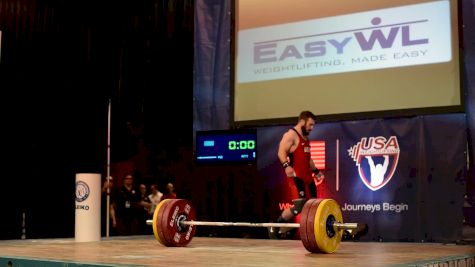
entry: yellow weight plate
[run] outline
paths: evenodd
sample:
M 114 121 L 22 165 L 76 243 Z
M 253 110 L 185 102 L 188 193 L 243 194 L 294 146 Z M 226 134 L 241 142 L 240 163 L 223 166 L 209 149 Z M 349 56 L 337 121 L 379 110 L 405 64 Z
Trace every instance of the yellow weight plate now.
M 343 219 L 340 207 L 336 201 L 332 199 L 324 199 L 318 206 L 315 216 L 314 223 L 314 228 L 315 238 L 317 245 L 321 252 L 326 253 L 333 253 L 339 247 L 342 237 L 342 232 L 344 231 L 338 230 L 334 231 L 331 226 L 331 220 L 338 222 L 343 223 Z

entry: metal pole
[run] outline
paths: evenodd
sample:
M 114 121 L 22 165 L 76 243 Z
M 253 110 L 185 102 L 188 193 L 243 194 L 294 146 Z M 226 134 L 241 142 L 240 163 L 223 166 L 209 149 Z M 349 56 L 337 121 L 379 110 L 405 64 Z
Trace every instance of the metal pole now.
M 108 108 L 108 118 L 107 139 L 107 163 L 106 172 L 107 186 L 106 207 L 106 212 L 107 212 L 105 217 L 106 219 L 106 235 L 107 239 L 109 237 L 110 227 L 110 175 L 110 139 L 111 119 L 111 99 L 109 99 Z

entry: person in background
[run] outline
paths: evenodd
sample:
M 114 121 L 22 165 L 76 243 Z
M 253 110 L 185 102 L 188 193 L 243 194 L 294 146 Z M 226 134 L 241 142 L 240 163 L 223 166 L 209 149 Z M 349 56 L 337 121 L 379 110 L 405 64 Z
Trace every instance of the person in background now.
M 174 186 L 170 181 L 166 186 L 166 193 L 163 195 L 162 200 L 165 199 L 176 199 L 177 197 L 175 192 L 174 191 Z
M 140 205 L 141 197 L 139 192 L 135 189 L 134 184 L 134 178 L 132 174 L 125 174 L 123 181 L 123 185 L 117 189 L 114 199 L 114 206 L 116 218 L 117 225 L 116 229 L 119 236 L 131 235 L 135 235 L 139 233 L 139 210 L 144 208 Z
M 149 194 L 148 194 L 146 185 L 142 183 L 142 184 L 139 185 L 140 197 L 139 207 L 137 211 L 138 211 L 138 225 L 139 229 L 138 229 L 140 234 L 150 234 L 152 229 L 151 227 L 146 224 L 147 219 L 149 219 L 149 212 L 151 208 L 152 204 L 149 198 Z
M 158 190 L 158 185 L 156 184 L 152 184 L 151 187 L 151 193 L 148 197 L 151 203 L 151 206 L 149 210 L 149 218 L 152 218 L 157 205 L 162 200 L 163 194 L 163 193 Z

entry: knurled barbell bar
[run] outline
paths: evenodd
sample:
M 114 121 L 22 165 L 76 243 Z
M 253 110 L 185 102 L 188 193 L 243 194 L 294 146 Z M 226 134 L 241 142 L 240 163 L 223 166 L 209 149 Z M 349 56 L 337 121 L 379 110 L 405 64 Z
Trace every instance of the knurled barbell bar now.
M 343 223 L 342 213 L 339 205 L 334 199 L 309 199 L 305 204 L 301 213 L 300 223 L 261 223 L 239 222 L 218 222 L 196 221 L 196 214 L 190 202 L 184 199 L 165 199 L 158 204 L 153 215 L 153 220 L 147 220 L 147 224 L 152 225 L 155 238 L 163 245 L 172 247 L 181 246 L 185 246 L 190 242 L 194 235 L 196 230 L 196 226 L 227 226 L 260 227 L 272 227 L 299 228 L 301 240 L 304 246 L 309 252 L 316 253 L 333 253 L 338 247 L 341 241 L 344 230 L 360 231 L 368 226 L 364 224 L 354 223 Z

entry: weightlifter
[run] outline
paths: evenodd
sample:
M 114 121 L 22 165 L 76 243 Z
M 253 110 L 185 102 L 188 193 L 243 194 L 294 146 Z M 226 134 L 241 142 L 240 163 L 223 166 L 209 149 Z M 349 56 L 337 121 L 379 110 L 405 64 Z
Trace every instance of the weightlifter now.
M 283 135 L 278 147 L 278 158 L 280 161 L 287 177 L 292 196 L 298 196 L 293 201 L 294 206 L 283 211 L 276 221 L 278 223 L 285 223 L 291 220 L 300 213 L 306 201 L 310 198 L 317 198 L 317 192 L 316 184 L 312 175 L 313 173 L 318 181 L 324 178 L 323 173 L 318 170 L 310 156 L 310 144 L 308 136 L 315 126 L 316 121 L 316 117 L 311 111 L 302 111 L 299 116 L 297 124 Z M 291 235 L 289 231 L 275 227 L 268 228 L 270 238 L 285 238 Z

